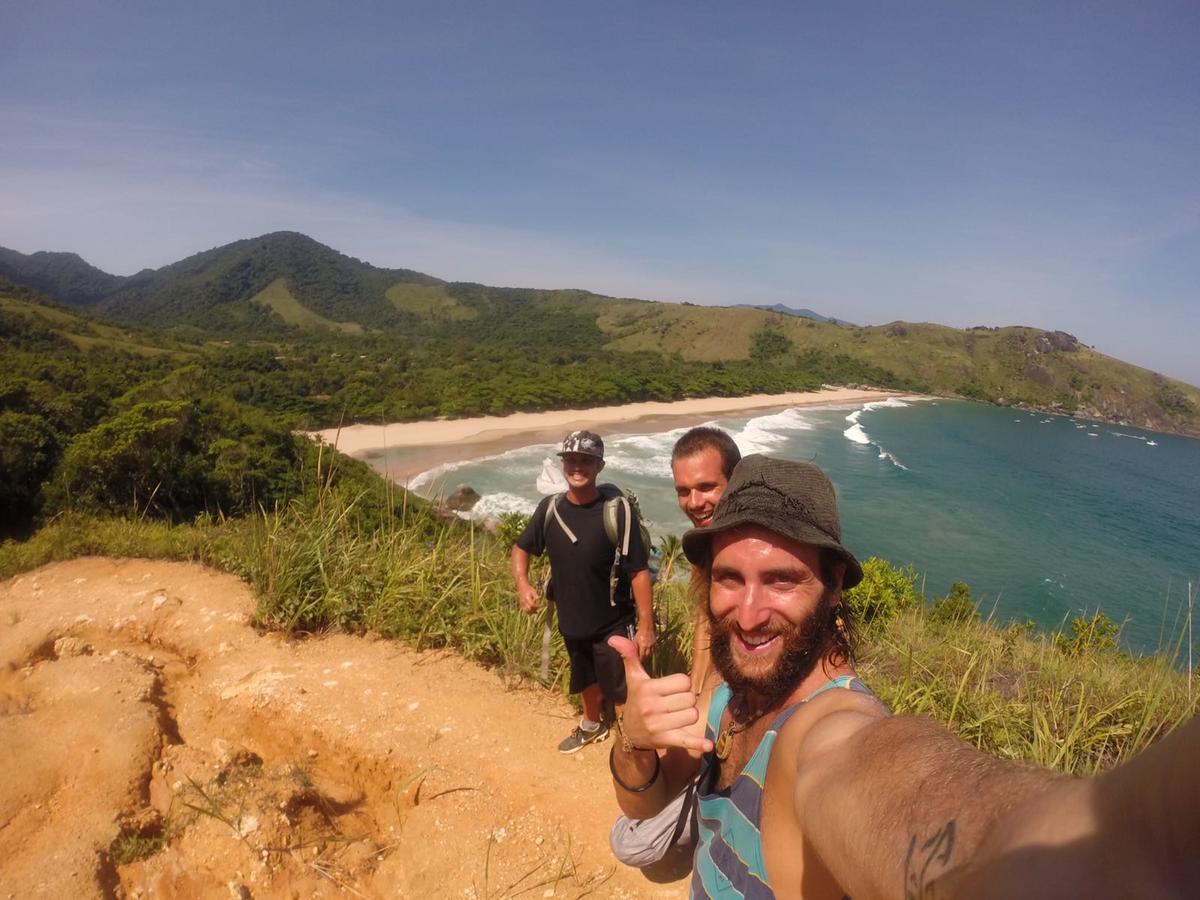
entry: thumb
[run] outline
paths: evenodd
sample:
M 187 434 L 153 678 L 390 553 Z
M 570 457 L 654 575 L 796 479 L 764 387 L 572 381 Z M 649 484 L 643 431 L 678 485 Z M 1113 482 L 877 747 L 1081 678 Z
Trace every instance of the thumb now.
M 610 636 L 607 641 L 608 645 L 619 654 L 624 663 L 627 679 L 631 676 L 636 675 L 649 678 L 642 664 L 637 645 L 627 638 L 619 636 Z

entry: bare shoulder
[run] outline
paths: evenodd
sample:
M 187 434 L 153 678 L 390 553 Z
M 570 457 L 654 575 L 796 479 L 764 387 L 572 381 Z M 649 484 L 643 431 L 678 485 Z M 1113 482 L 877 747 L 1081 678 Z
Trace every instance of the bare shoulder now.
M 763 803 L 763 850 L 767 871 L 778 896 L 844 897 L 845 892 L 812 845 L 811 836 L 806 834 L 797 812 L 796 786 L 820 768 L 819 760 L 838 757 L 838 749 L 846 746 L 861 729 L 888 716 L 886 708 L 871 695 L 852 690 L 830 690 L 805 703 L 787 722 L 778 735 L 769 761 Z
M 890 716 L 887 708 L 874 695 L 851 690 L 831 690 L 811 700 L 789 720 L 781 731 L 777 740 L 780 758 L 790 758 L 798 764 L 810 762 L 826 752 L 835 749 L 861 729 Z

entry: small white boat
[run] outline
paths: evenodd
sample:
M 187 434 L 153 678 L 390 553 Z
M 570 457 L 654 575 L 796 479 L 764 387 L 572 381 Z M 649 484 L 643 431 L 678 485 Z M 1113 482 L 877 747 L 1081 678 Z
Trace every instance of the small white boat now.
M 1098 433 L 1094 432 L 1087 432 L 1088 437 L 1099 437 Z
M 1157 442 L 1152 440 L 1146 442 L 1147 447 L 1148 446 L 1158 446 Z

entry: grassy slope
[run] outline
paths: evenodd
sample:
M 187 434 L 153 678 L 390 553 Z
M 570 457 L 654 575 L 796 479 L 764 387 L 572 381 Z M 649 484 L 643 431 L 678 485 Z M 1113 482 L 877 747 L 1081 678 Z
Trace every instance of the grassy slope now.
M 639 304 L 617 301 L 620 305 L 599 317 L 598 324 L 611 339 L 608 348 L 622 351 L 651 350 L 680 354 L 687 359 L 730 360 L 748 356 L 753 334 L 767 324 L 791 338 L 797 351 L 815 350 L 827 354 L 846 354 L 931 386 L 930 390 L 1047 408 L 1056 405 L 1084 416 L 1125 421 L 1142 427 L 1200 435 L 1200 389 L 1107 356 L 1079 343 L 1071 350 L 1055 350 L 1044 341 L 1042 330 L 1022 327 L 960 330 L 934 324 L 893 323 L 875 327 L 845 327 L 762 311 L 733 308 L 706 308 L 669 304 Z M 1181 397 L 1182 403 L 1174 413 L 1163 397 Z
M 300 304 L 289 290 L 285 279 L 277 278 L 264 289 L 250 299 L 249 303 L 270 309 L 288 324 L 306 330 L 333 331 L 349 335 L 361 335 L 365 330 L 358 322 L 334 322 Z
M 412 313 L 424 321 L 429 322 L 445 319 L 456 321 L 475 318 L 475 311 L 461 303 L 447 292 L 445 285 L 439 284 L 423 284 L 408 282 L 398 282 L 387 289 L 385 296 L 398 311 Z
M 516 677 L 537 680 L 541 645 L 541 619 L 521 614 L 514 599 L 506 542 L 462 523 L 436 522 L 421 505 L 396 504 L 397 515 L 381 521 L 363 507 L 364 494 L 327 495 L 245 520 L 204 521 L 174 529 L 153 523 L 59 517 L 27 543 L 0 545 L 0 579 L 56 559 L 98 554 L 198 560 L 242 575 L 259 595 L 258 622 L 297 634 L 331 629 L 374 633 L 422 647 L 449 647 Z M 898 713 L 925 713 L 947 724 L 968 742 L 1004 758 L 1024 760 L 1075 774 L 1087 774 L 1121 762 L 1198 712 L 1200 693 L 1165 657 L 1133 658 L 1096 645 L 1065 652 L 1052 637 L 984 622 L 941 622 L 919 601 L 877 618 L 867 627 L 857 662 L 866 681 Z M 654 664 L 660 672 L 686 669 L 693 609 L 685 584 L 676 582 L 655 588 L 660 641 Z M 566 664 L 560 640 L 556 637 L 549 685 L 565 693 Z
M 183 360 L 193 356 L 194 352 L 185 347 L 173 346 L 171 342 L 159 341 L 155 336 L 139 334 L 128 329 L 102 323 L 71 312 L 67 310 L 5 295 L 0 292 L 0 311 L 17 315 L 52 331 L 69 341 L 80 350 L 87 350 L 93 347 L 105 347 L 109 349 L 129 352 L 145 356 L 172 354 Z

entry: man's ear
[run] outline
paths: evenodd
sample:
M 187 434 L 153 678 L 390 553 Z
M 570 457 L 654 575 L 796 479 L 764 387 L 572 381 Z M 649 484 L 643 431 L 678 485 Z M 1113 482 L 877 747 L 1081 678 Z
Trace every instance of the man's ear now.
M 602 459 L 598 460 L 599 464 L 597 470 L 597 474 L 604 469 L 606 462 Z
M 829 562 L 828 581 L 832 605 L 839 605 L 842 601 L 842 592 L 844 580 L 844 576 L 847 568 L 845 561 L 840 559 Z

